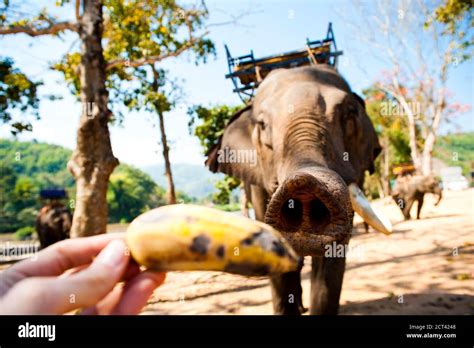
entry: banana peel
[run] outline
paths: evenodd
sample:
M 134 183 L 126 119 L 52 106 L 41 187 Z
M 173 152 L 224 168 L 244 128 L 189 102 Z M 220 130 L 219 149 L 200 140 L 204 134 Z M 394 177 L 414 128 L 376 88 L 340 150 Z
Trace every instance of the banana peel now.
M 222 271 L 236 274 L 257 276 L 295 271 L 301 267 L 302 260 L 283 237 L 269 225 L 240 216 L 210 208 L 196 205 L 177 204 L 160 207 L 147 212 L 137 217 L 127 229 L 126 240 L 132 256 L 139 264 L 144 266 L 148 269 L 156 271 L 180 271 L 203 270 Z

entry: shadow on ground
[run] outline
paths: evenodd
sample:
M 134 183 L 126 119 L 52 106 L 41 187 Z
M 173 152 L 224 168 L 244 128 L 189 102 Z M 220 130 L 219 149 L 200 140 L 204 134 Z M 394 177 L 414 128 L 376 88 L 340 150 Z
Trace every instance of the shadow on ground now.
M 430 294 L 424 293 L 413 293 L 411 294 L 404 294 L 403 297 L 394 295 L 379 299 L 360 302 L 348 302 L 340 307 L 340 314 L 347 315 L 474 315 L 474 296 L 445 293 L 434 293 Z

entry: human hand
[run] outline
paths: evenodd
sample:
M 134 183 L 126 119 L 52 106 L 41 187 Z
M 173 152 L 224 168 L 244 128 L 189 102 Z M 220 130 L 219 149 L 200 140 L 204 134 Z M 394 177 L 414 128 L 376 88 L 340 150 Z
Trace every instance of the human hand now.
M 144 306 L 156 287 L 162 284 L 165 278 L 165 273 L 156 273 L 140 270 L 139 266 L 131 259 L 122 234 L 106 234 L 97 236 L 65 240 L 57 243 L 39 252 L 34 258 L 21 261 L 0 274 L 0 314 L 62 314 L 77 309 L 82 309 L 82 314 L 138 314 Z

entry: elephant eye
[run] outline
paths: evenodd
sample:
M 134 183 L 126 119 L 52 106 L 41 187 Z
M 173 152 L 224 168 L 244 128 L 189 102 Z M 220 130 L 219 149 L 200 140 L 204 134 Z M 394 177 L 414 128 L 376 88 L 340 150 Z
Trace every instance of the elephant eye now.
M 265 122 L 263 121 L 257 121 L 257 123 L 262 130 L 265 130 L 266 126 Z

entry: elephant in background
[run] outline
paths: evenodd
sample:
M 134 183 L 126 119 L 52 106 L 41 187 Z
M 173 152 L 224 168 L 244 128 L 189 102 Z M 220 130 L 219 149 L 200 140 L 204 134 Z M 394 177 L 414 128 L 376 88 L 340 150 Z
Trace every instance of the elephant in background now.
M 442 191 L 439 180 L 433 175 L 426 176 L 418 175 L 409 175 L 403 176 L 397 178 L 394 189 L 392 193 L 393 198 L 403 213 L 405 220 L 409 220 L 411 218 L 410 211 L 415 201 L 417 201 L 417 219 L 420 219 L 420 214 L 424 200 L 424 195 L 427 193 L 431 193 L 437 195 L 438 199 L 434 206 L 437 206 L 442 198 Z
M 36 229 L 40 243 L 40 248 L 43 249 L 50 245 L 62 240 L 69 238 L 69 233 L 72 223 L 72 214 L 65 206 L 57 202 L 53 202 L 41 208 L 36 219 Z
M 246 194 L 254 207 L 256 218 L 269 224 L 279 230 L 301 256 L 312 256 L 310 314 L 337 314 L 345 264 L 345 256 L 328 256 L 325 252 L 333 246 L 347 245 L 352 232 L 353 208 L 377 230 L 388 233 L 392 226 L 387 226 L 375 214 L 358 186 L 363 180 L 365 171 L 374 172 L 374 162 L 381 149 L 374 127 L 366 113 L 364 101 L 352 92 L 348 84 L 333 67 L 326 64 L 288 69 L 273 70 L 259 86 L 252 104 L 237 112 L 229 122 L 217 143 L 207 154 L 206 164 L 211 171 L 224 173 L 241 179 L 245 184 Z M 303 310 L 300 271 L 270 277 L 274 311 L 278 314 L 300 314 Z

